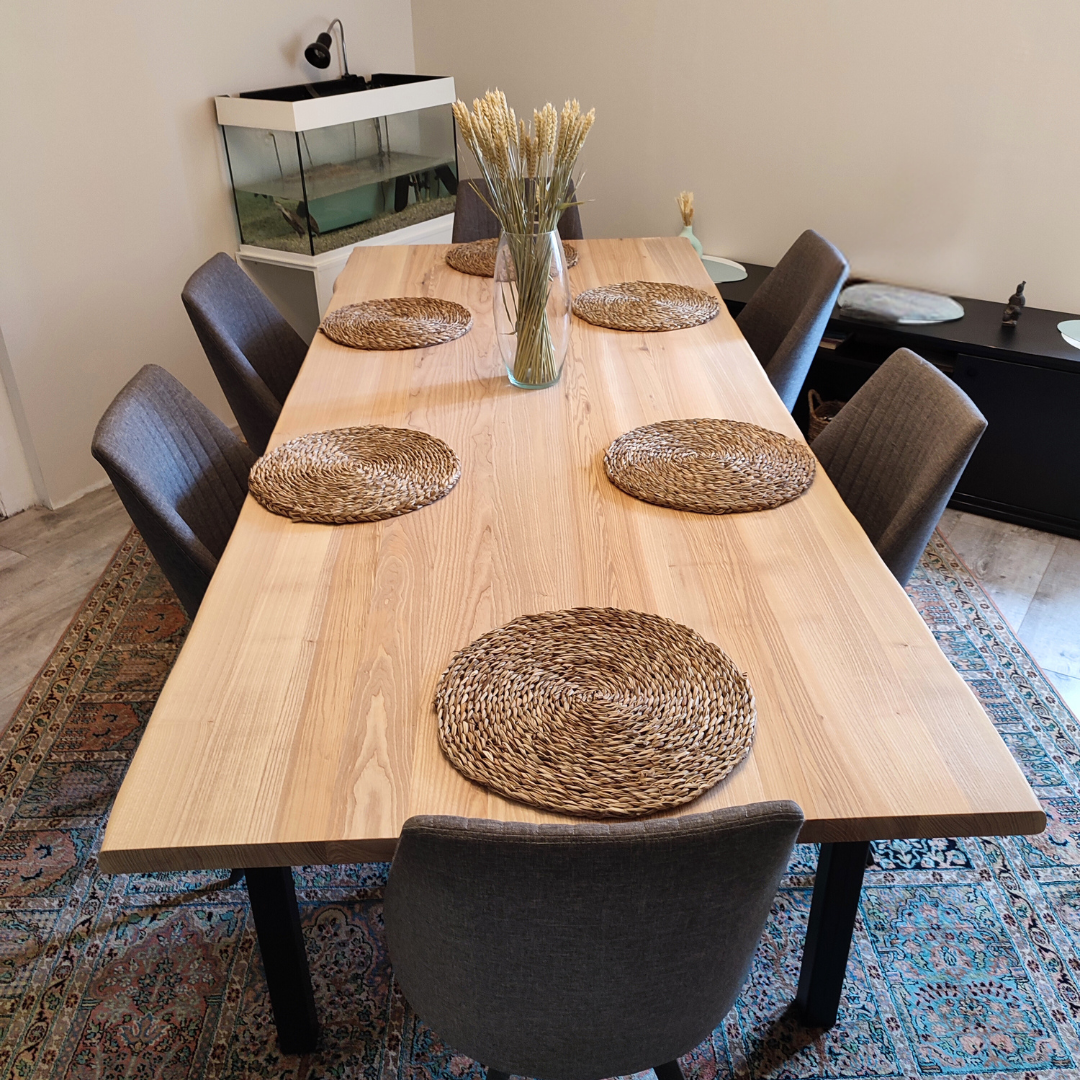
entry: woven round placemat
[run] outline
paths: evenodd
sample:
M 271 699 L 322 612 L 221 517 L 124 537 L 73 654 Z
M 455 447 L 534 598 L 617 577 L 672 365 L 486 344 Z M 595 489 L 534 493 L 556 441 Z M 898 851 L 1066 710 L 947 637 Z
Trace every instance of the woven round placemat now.
M 407 513 L 436 501 L 451 490 L 460 478 L 460 462 L 453 450 L 441 440 L 422 431 L 372 425 L 315 432 L 292 439 L 254 462 L 248 482 L 249 492 L 265 509 L 297 521 L 338 524 L 374 521 Z
M 573 300 L 573 312 L 580 318 L 596 325 L 613 329 L 644 332 L 672 330 L 691 327 L 710 321 L 720 312 L 720 302 L 717 294 L 675 283 L 635 281 L 598 287 L 578 294 Z
M 604 468 L 610 481 L 631 496 L 660 506 L 713 514 L 770 509 L 796 498 L 812 484 L 817 460 L 803 443 L 754 424 L 732 420 L 707 418 L 663 421 L 634 429 L 616 438 L 605 453 Z
M 320 328 L 327 337 L 341 345 L 363 350 L 395 350 L 417 348 L 448 342 L 465 334 L 472 326 L 472 313 L 460 304 L 432 297 L 400 297 L 373 300 L 343 306 L 331 312 L 323 319 Z
M 445 257 L 446 263 L 460 272 L 477 276 L 494 277 L 498 239 L 483 239 L 476 241 L 455 245 L 448 251 Z M 567 268 L 573 267 L 579 260 L 578 250 L 570 243 L 563 241 L 563 249 Z
M 718 783 L 748 752 L 754 735 L 755 708 L 751 686 L 727 655 L 693 630 L 660 616 L 610 608 L 579 608 L 524 616 L 481 636 L 454 657 L 437 686 L 435 701 L 442 750 L 464 776 L 519 802 L 563 813 L 594 817 L 635 817 L 689 802 Z

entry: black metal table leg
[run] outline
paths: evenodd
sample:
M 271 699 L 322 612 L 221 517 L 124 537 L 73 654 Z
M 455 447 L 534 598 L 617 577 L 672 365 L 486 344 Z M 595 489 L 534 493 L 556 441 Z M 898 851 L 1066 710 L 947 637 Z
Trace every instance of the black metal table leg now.
M 812 1027 L 831 1028 L 836 1022 L 861 889 L 870 846 L 870 841 L 822 844 L 812 898 L 795 1006 L 804 1023 Z
M 319 1027 L 294 886 L 290 867 L 247 868 L 245 877 L 281 1050 L 284 1054 L 296 1054 L 314 1051 L 318 1039 Z

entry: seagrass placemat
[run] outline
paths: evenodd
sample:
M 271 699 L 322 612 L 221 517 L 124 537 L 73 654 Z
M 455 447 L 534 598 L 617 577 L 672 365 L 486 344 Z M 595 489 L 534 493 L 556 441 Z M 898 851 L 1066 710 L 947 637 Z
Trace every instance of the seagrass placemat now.
M 610 481 L 628 494 L 649 503 L 676 509 L 715 514 L 770 509 L 796 498 L 812 484 L 817 460 L 803 443 L 754 424 L 732 420 L 707 418 L 663 421 L 634 429 L 616 438 L 605 453 L 604 468 Z
M 438 500 L 456 485 L 462 468 L 454 451 L 443 441 L 422 431 L 372 425 L 334 429 L 302 435 L 285 443 L 256 461 L 249 475 L 249 492 L 266 510 L 298 521 L 338 524 L 375 521 L 407 513 Z
M 613 329 L 644 332 L 663 331 L 692 327 L 709 321 L 719 313 L 720 302 L 717 294 L 675 283 L 635 281 L 597 287 L 578 294 L 573 300 L 573 311 L 578 317 L 596 325 Z
M 477 276 L 490 277 L 494 275 L 498 239 L 483 239 L 476 241 L 455 245 L 445 255 L 446 263 L 460 272 Z M 579 251 L 570 243 L 563 241 L 564 256 L 567 268 L 575 266 L 579 259 Z
M 373 300 L 343 306 L 332 311 L 323 319 L 320 328 L 325 335 L 336 343 L 353 348 L 367 350 L 395 350 L 416 348 L 445 343 L 464 335 L 472 326 L 472 314 L 468 309 L 457 303 L 433 297 L 399 297 Z
M 687 803 L 719 783 L 749 751 L 755 728 L 755 704 L 748 680 L 720 648 L 689 628 L 657 615 L 611 608 L 578 608 L 523 616 L 478 638 L 454 657 L 437 686 L 435 701 L 441 746 L 448 759 L 464 776 L 517 801 L 562 813 L 593 817 L 634 817 Z

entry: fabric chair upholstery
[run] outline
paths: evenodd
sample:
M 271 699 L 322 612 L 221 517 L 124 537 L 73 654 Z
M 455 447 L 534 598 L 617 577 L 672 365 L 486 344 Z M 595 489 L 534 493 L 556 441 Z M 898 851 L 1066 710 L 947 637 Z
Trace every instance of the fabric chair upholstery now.
M 405 822 L 385 892 L 384 919 L 393 973 L 411 1006 L 451 1046 L 498 1072 L 555 1080 L 598 1080 L 670 1063 L 702 1042 L 725 1017 L 742 985 L 804 816 L 796 803 L 775 801 L 685 817 L 612 824 L 537 825 L 451 817 L 414 817 Z
M 247 446 L 167 371 L 156 365 L 145 365 L 118 394 L 97 425 L 92 444 L 92 455 L 102 464 L 133 521 L 190 616 L 194 617 L 246 497 L 248 473 L 255 457 Z
M 501 230 L 498 220 L 484 200 L 490 200 L 488 183 L 484 179 L 462 180 L 458 188 L 452 239 L 452 243 L 462 243 L 499 237 Z M 563 240 L 583 239 L 579 208 L 575 205 L 567 208 L 560 217 L 558 230 Z M 574 197 L 574 189 L 571 181 L 570 198 Z
M 842 253 L 813 230 L 806 230 L 781 259 L 739 314 L 736 321 L 789 411 L 793 408 L 819 345 L 840 290 L 848 274 L 848 264 Z
M 811 448 L 846 503 L 900 583 L 906 584 L 988 422 L 958 385 L 913 352 L 903 348 L 893 353 L 860 389 L 814 441 Z
M 307 346 L 274 306 L 231 257 L 220 252 L 193 273 L 184 288 L 181 296 L 197 335 L 248 444 L 258 455 L 264 452 L 281 409 L 306 354 Z

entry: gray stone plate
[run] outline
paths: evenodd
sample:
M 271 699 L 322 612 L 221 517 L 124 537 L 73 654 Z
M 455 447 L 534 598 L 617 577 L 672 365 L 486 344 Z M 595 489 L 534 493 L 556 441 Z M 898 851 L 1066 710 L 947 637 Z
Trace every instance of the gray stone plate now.
M 944 295 L 881 283 L 863 283 L 850 286 L 841 292 L 838 305 L 846 316 L 899 325 L 924 325 L 952 321 L 964 316 L 964 307 L 954 299 Z

